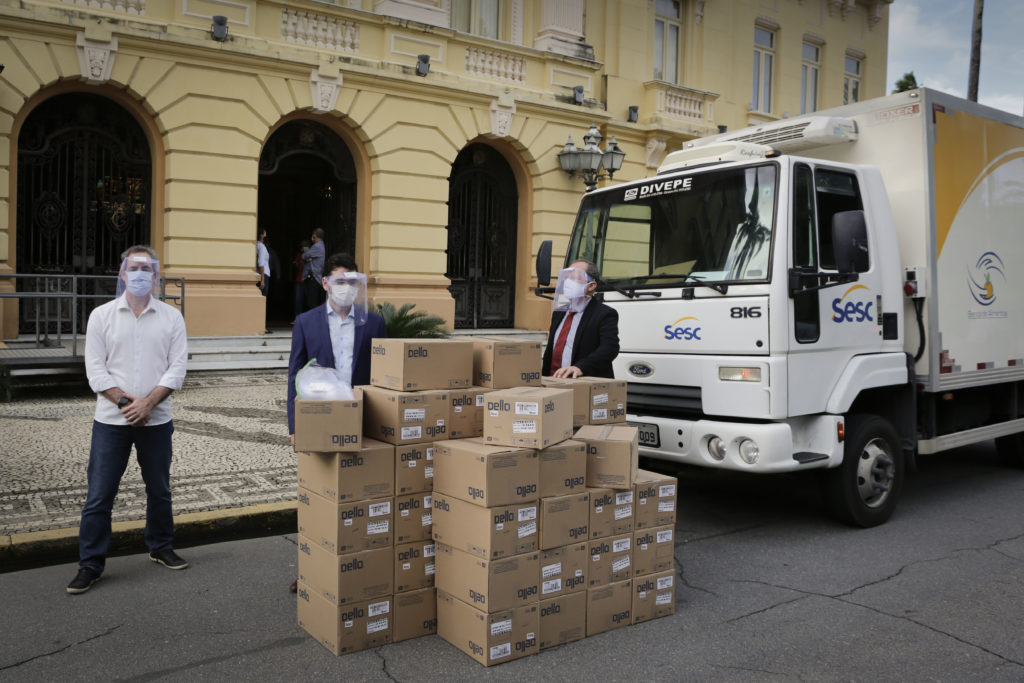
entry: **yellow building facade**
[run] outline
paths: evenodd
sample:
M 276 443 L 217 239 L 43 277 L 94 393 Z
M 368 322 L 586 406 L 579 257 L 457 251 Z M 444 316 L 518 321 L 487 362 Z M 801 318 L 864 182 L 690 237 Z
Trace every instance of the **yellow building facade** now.
M 547 329 L 550 305 L 534 295 L 534 263 L 540 242 L 553 239 L 555 268 L 561 263 L 584 184 L 561 170 L 557 156 L 570 136 L 578 147 L 592 123 L 627 154 L 623 166 L 608 183 L 653 175 L 664 155 L 688 139 L 885 94 L 888 0 L 290 0 L 0 0 L 0 273 L 110 275 L 121 249 L 138 241 L 152 244 L 160 255 L 164 276 L 185 278 L 186 322 L 191 335 L 259 334 L 268 320 L 286 322 L 293 317 L 293 256 L 316 227 L 326 230 L 328 251 L 350 251 L 368 275 L 372 300 L 414 304 L 462 328 L 505 327 Z M 256 229 L 265 229 L 277 257 L 270 298 L 261 297 L 254 268 Z M 0 336 L 11 339 L 26 328 L 28 306 L 1 298 Z M 0 278 L 0 291 L 34 287 L 29 279 Z

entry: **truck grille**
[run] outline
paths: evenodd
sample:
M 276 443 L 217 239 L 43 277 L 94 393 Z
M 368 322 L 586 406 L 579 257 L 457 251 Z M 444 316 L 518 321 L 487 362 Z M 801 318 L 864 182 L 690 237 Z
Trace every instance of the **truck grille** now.
M 701 387 L 694 387 L 628 382 L 627 387 L 627 412 L 635 414 L 670 417 L 699 417 L 703 416 L 701 391 Z

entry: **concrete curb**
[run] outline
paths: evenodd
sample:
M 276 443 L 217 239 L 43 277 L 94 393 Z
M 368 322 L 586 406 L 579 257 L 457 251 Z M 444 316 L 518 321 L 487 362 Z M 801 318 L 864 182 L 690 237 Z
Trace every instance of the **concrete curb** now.
M 175 516 L 175 549 L 196 545 L 297 532 L 296 500 L 241 507 L 182 514 Z M 47 565 L 78 562 L 78 527 L 0 536 L 0 573 L 33 568 Z M 144 519 L 113 523 L 109 556 L 141 553 L 146 551 L 144 540 Z

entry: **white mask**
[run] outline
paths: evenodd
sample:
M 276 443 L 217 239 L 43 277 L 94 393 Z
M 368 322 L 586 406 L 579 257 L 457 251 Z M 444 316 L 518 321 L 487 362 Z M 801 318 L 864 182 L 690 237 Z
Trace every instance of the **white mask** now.
M 578 299 L 584 297 L 586 292 L 586 284 L 573 280 L 566 280 L 563 284 L 563 294 L 570 299 Z
M 330 287 L 330 295 L 332 303 L 339 308 L 350 308 L 354 302 L 359 291 L 359 288 L 348 284 L 332 284 Z
M 153 273 L 149 271 L 129 271 L 126 275 L 126 288 L 133 296 L 140 297 L 145 296 L 151 292 L 153 285 Z

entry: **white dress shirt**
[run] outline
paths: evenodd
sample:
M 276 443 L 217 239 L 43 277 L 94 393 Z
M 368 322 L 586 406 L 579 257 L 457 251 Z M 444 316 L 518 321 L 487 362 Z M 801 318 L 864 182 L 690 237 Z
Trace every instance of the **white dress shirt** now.
M 267 278 L 271 277 L 271 273 L 269 263 L 269 252 L 263 241 L 257 241 L 257 265 L 262 271 Z
M 136 318 L 124 295 L 94 309 L 88 320 L 84 358 L 86 371 L 90 386 L 98 395 L 94 418 L 98 422 L 114 425 L 128 425 L 118 406 L 99 393 L 118 386 L 130 396 L 141 398 L 147 396 L 157 385 L 176 390 L 181 388 L 186 373 L 187 357 L 187 336 L 183 317 L 177 309 L 151 296 L 143 312 Z M 173 419 L 169 397 L 152 409 L 147 426 L 163 424 Z
M 575 313 L 572 320 L 570 329 L 562 354 L 560 368 L 566 368 L 574 365 L 571 361 L 575 337 L 583 314 L 591 299 L 588 298 L 581 309 Z M 569 312 L 567 311 L 559 325 L 552 340 L 557 340 L 560 336 Z
M 333 353 L 334 353 L 335 367 L 347 383 L 351 386 L 353 359 L 354 335 L 355 319 L 351 308 L 344 318 L 334 310 L 329 301 L 324 304 L 327 308 L 327 315 Z

